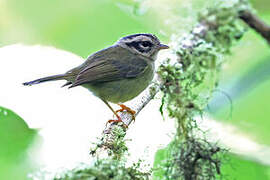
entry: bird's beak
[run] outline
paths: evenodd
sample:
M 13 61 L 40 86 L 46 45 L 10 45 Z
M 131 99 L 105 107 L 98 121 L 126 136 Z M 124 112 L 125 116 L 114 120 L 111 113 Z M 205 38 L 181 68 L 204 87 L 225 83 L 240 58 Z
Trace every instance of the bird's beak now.
M 160 44 L 159 47 L 160 51 L 162 49 L 169 49 L 169 46 L 162 44 Z

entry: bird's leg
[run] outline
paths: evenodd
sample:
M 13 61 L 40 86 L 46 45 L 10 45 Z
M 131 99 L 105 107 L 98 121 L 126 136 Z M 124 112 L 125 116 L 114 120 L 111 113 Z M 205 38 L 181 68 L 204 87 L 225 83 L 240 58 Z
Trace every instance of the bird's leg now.
M 132 116 L 132 120 L 135 121 L 135 117 L 136 111 L 135 111 L 128 107 L 123 104 L 117 104 L 122 108 L 118 110 L 117 109 L 116 113 L 125 111 L 129 112 Z
M 118 115 L 116 111 L 114 111 L 112 107 L 111 107 L 107 101 L 103 100 L 102 100 L 109 108 L 114 114 L 117 118 L 117 120 L 108 120 L 107 124 L 108 123 L 115 123 L 122 122 L 126 128 L 128 127 L 122 120 L 120 116 Z

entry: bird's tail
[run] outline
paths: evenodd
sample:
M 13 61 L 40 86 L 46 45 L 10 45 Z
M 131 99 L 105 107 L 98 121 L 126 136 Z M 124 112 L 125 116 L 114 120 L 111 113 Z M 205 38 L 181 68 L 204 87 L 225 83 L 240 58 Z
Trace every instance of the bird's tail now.
M 64 80 L 66 78 L 66 74 L 60 74 L 58 75 L 50 76 L 42 78 L 27 82 L 23 83 L 24 86 L 30 86 L 41 83 L 49 81 L 62 80 Z

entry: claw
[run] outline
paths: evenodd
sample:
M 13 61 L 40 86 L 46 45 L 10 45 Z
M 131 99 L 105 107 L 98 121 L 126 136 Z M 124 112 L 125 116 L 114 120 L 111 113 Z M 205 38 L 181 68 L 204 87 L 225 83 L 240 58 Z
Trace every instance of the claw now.
M 127 125 L 123 122 L 121 118 L 117 113 L 117 112 L 121 112 L 126 111 L 130 113 L 131 113 L 132 117 L 132 120 L 135 121 L 135 114 L 137 113 L 130 108 L 122 104 L 118 104 L 121 108 L 120 110 L 114 111 L 113 109 L 107 101 L 103 99 L 101 99 L 109 108 L 114 114 L 117 118 L 117 120 L 110 120 L 106 123 L 106 127 L 108 123 L 117 123 L 122 122 L 124 127 L 128 128 L 128 125 Z
M 117 109 L 116 113 L 125 111 L 129 112 L 132 116 L 132 119 L 135 123 L 135 117 L 136 111 L 135 111 L 128 107 L 123 104 L 117 104 L 122 108 L 118 110 Z
M 119 115 L 117 115 L 117 119 L 115 120 L 108 120 L 106 124 L 106 127 L 108 123 L 117 123 L 122 122 L 122 123 L 125 128 L 128 128 L 128 124 L 127 126 L 122 120 Z

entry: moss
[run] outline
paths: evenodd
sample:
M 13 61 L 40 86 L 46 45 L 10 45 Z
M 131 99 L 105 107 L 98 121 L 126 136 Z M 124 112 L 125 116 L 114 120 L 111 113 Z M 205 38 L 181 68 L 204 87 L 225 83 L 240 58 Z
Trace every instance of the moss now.
M 119 126 L 114 126 L 116 127 L 113 127 L 112 133 L 109 135 L 113 137 L 113 141 L 110 142 L 107 146 L 108 151 L 108 155 L 113 157 L 113 159 L 120 160 L 122 156 L 123 157 L 126 152 L 127 154 L 128 149 L 126 145 L 126 140 L 124 138 L 126 134 L 126 129 Z
M 136 163 L 129 167 L 126 167 L 125 163 L 121 161 L 114 160 L 110 159 L 101 159 L 103 160 L 98 160 L 93 166 L 89 166 L 87 165 L 59 174 L 55 176 L 54 180 L 79 180 L 77 179 L 84 180 L 119 180 L 123 179 L 128 180 L 145 180 L 149 179 L 150 173 L 148 172 L 143 172 L 140 170 L 141 162 Z
M 177 180 L 184 179 L 202 179 L 213 180 L 218 179 L 216 174 L 218 174 L 218 177 L 221 177 L 220 173 L 220 164 L 223 159 L 222 155 L 227 152 L 216 145 L 218 144 L 212 144 L 203 139 L 191 138 L 184 141 L 175 140 L 171 142 L 169 146 L 165 149 L 163 149 L 162 154 L 166 157 L 166 161 L 160 163 L 164 168 L 156 168 L 156 172 L 158 172 L 160 177 L 166 177 L 162 179 L 173 179 Z
M 167 159 L 167 164 L 170 164 L 167 169 L 167 178 L 180 179 L 216 179 L 217 174 L 220 174 L 220 169 L 221 161 L 219 156 L 220 152 L 224 152 L 221 148 L 217 147 L 210 143 L 205 139 L 199 139 L 195 136 L 200 130 L 194 119 L 195 116 L 201 115 L 218 83 L 218 74 L 222 66 L 227 61 L 222 56 L 230 54 L 231 48 L 243 35 L 246 31 L 246 27 L 238 17 L 240 11 L 250 8 L 247 2 L 243 0 L 236 0 L 228 4 L 227 2 L 221 3 L 217 6 L 207 9 L 198 16 L 199 25 L 196 27 L 202 31 L 194 31 L 188 36 L 181 40 L 176 48 L 175 53 L 178 57 L 178 65 L 173 64 L 168 60 L 160 66 L 158 72 L 164 83 L 162 88 L 163 94 L 161 110 L 162 115 L 165 107 L 170 117 L 175 119 L 177 123 L 177 132 L 173 141 L 170 146 L 170 158 Z
M 32 179 L 45 180 L 100 180 L 148 180 L 150 176 L 151 172 L 146 171 L 142 171 L 141 166 L 142 168 L 142 161 L 139 161 L 129 166 L 127 166 L 125 162 L 116 160 L 109 158 L 105 158 L 107 159 L 100 159 L 95 162 L 95 163 L 91 165 L 87 164 L 81 164 L 77 167 L 73 169 L 68 170 L 56 173 L 42 172 L 41 171 L 32 175 L 28 177 Z
M 121 126 L 112 126 L 111 130 L 110 128 L 110 133 L 106 134 L 105 132 L 104 134 L 102 138 L 103 139 L 98 139 L 98 143 L 93 143 L 93 148 L 90 149 L 90 154 L 93 156 L 95 156 L 98 150 L 101 148 L 104 150 L 107 150 L 107 153 L 110 158 L 117 160 L 121 160 L 122 157 L 124 157 L 124 155 L 127 155 L 128 149 L 126 145 L 126 141 L 124 138 L 126 134 L 126 128 Z

